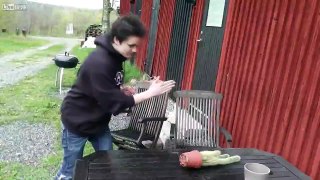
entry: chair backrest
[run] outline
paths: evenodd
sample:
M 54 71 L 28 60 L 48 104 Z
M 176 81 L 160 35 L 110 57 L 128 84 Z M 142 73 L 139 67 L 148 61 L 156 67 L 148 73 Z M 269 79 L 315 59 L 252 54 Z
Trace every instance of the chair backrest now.
M 181 148 L 190 146 L 219 147 L 219 128 L 220 106 L 222 98 L 222 95 L 210 91 L 188 90 L 182 91 L 177 91 L 173 93 L 176 99 L 176 112 L 175 139 L 175 144 L 177 148 Z
M 165 93 L 165 94 L 158 96 L 142 102 L 132 108 L 132 114 L 131 119 L 129 124 L 129 128 L 134 130 L 141 131 L 143 124 L 138 122 L 139 119 L 153 117 L 165 117 L 166 110 L 168 101 L 168 93 Z M 148 122 L 147 125 L 146 130 L 145 130 L 148 135 L 157 136 L 159 136 L 160 131 L 162 127 L 163 122 L 157 121 L 153 121 L 155 122 Z M 144 82 L 137 82 L 136 86 L 136 91 L 139 93 L 145 91 L 149 88 L 150 84 L 150 82 L 146 81 L 142 81 Z

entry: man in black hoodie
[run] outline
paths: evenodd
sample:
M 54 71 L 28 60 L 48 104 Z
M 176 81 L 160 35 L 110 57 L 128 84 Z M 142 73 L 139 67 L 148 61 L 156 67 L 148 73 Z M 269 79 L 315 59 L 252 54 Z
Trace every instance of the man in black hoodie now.
M 150 88 L 146 91 L 135 95 L 130 88 L 122 89 L 120 88 L 123 82 L 123 69 L 122 65 L 124 61 L 131 58 L 135 53 L 140 42 L 145 35 L 146 31 L 138 17 L 130 16 L 123 16 L 113 23 L 110 33 L 99 37 L 94 41 L 97 46 L 96 50 L 91 53 L 84 62 L 81 67 L 76 81 L 62 103 L 61 110 L 61 118 L 63 126 L 62 139 L 62 145 L 64 152 L 63 163 L 55 179 L 71 179 L 76 159 L 81 159 L 83 155 L 83 150 L 86 142 L 90 141 L 95 150 L 112 150 L 112 139 L 108 125 L 112 114 L 116 115 L 123 110 L 150 98 L 156 96 L 160 95 L 171 90 L 175 86 L 175 81 L 160 81 L 158 77 L 152 81 Z

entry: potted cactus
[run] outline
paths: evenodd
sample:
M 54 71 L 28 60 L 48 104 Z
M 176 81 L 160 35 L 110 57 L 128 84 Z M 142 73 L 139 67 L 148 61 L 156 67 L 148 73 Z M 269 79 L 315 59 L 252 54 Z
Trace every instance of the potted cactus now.
M 184 167 L 195 168 L 199 168 L 203 166 L 204 166 L 224 165 L 233 163 L 241 161 L 241 157 L 237 155 L 233 156 L 231 156 L 228 154 L 221 154 L 221 151 L 217 150 L 211 151 L 202 151 L 194 150 L 190 152 L 182 153 L 179 157 L 180 165 Z

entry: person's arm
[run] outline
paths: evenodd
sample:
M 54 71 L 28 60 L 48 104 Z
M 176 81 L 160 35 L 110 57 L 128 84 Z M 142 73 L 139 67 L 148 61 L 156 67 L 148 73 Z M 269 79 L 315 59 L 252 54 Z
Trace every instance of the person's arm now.
M 123 86 L 120 88 L 122 92 L 123 92 L 127 95 L 129 96 L 129 95 L 133 96 L 132 95 L 136 94 L 135 88 L 134 88 L 130 86 Z
M 134 95 L 133 96 L 135 103 L 136 104 L 142 103 L 141 102 L 151 98 L 152 97 L 153 97 L 149 91 L 148 90 Z
M 92 63 L 88 72 L 89 78 L 91 85 L 91 89 L 93 96 L 107 113 L 111 113 L 115 115 L 119 113 L 123 110 L 150 98 L 156 96 L 160 95 L 169 91 L 174 87 L 175 83 L 173 80 L 168 81 L 160 81 L 158 77 L 151 81 L 150 87 L 145 91 L 141 93 L 133 95 L 127 95 L 114 85 L 114 76 L 111 69 L 104 69 L 99 66 L 99 64 Z
M 135 103 L 136 104 L 137 104 L 150 98 L 156 96 L 163 94 L 170 91 L 175 85 L 175 81 L 171 80 L 167 81 L 160 81 L 158 76 L 155 80 L 152 80 L 151 84 L 148 90 L 145 91 L 138 94 L 133 95 L 133 96 Z

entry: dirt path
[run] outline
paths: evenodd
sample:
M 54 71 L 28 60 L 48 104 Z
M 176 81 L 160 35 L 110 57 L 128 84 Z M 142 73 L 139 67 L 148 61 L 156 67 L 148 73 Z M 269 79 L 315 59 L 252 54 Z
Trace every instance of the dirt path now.
M 53 63 L 52 59 L 44 58 L 38 60 L 34 63 L 26 64 L 20 67 L 16 67 L 11 63 L 8 62 L 29 57 L 50 47 L 56 45 L 64 45 L 64 51 L 56 53 L 62 53 L 65 51 L 69 51 L 76 45 L 80 43 L 80 40 L 76 39 L 61 38 L 49 37 L 32 37 L 38 39 L 44 39 L 50 41 L 47 45 L 35 48 L 31 48 L 24 51 L 20 52 L 13 53 L 2 57 L 0 57 L 0 88 L 9 85 L 16 83 L 27 76 L 32 75 L 36 73 L 46 67 L 50 64 Z

